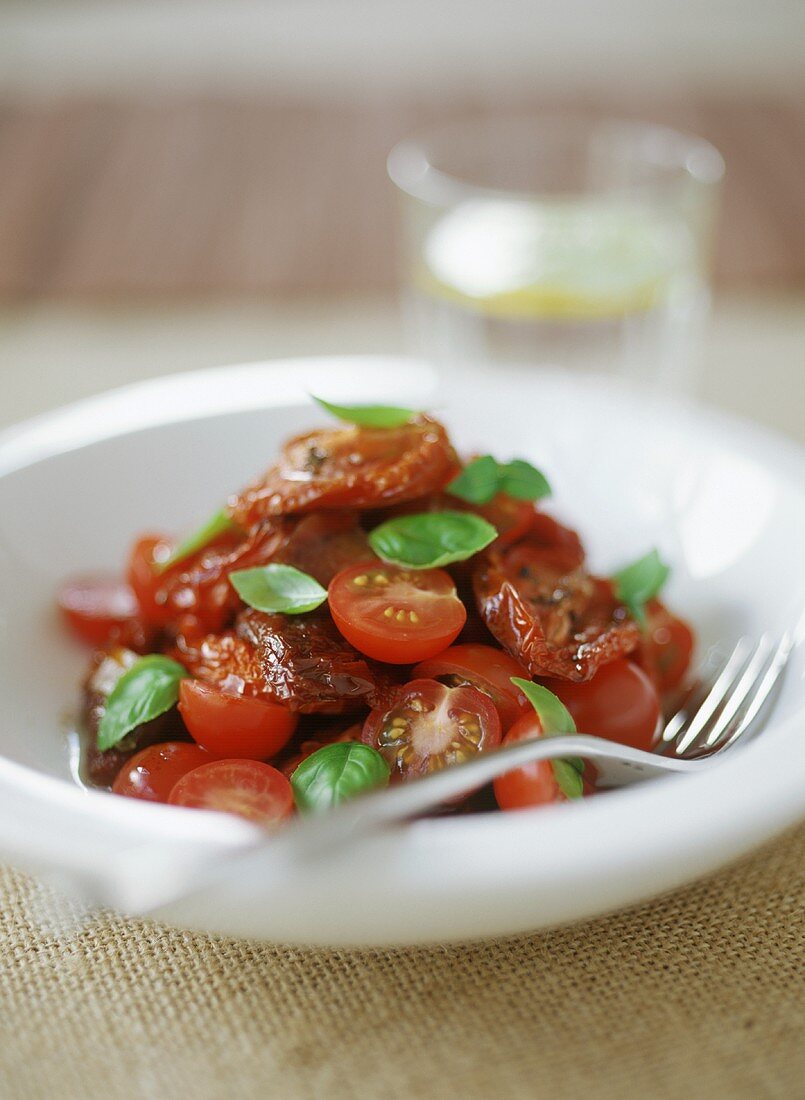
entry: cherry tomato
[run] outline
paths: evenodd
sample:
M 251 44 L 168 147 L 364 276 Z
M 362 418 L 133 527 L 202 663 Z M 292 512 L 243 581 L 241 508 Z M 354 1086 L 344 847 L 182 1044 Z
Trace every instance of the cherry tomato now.
M 179 692 L 179 711 L 188 730 L 197 743 L 214 755 L 252 759 L 263 759 L 273 756 L 285 746 L 295 729 L 298 719 L 286 708 L 260 698 L 229 693 L 202 681 L 186 679 L 181 682 Z
M 580 684 L 558 679 L 547 679 L 542 682 L 556 694 L 569 710 L 579 731 L 600 736 L 630 746 L 648 751 L 652 748 L 660 719 L 660 701 L 655 687 L 646 673 L 629 660 L 619 659 L 602 666 L 591 680 Z
M 529 678 L 528 674 L 516 660 L 504 651 L 491 646 L 478 644 L 463 644 L 452 646 L 436 656 L 417 665 L 411 672 L 415 678 L 436 679 L 452 687 L 465 684 L 483 692 L 491 698 L 498 712 L 503 730 L 508 729 L 521 714 L 532 709 L 525 697 L 511 682 L 512 677 Z
M 120 632 L 135 619 L 138 609 L 136 597 L 129 586 L 116 580 L 99 577 L 74 578 L 64 584 L 58 595 L 58 603 L 63 616 L 74 633 L 82 640 L 94 646 L 104 646 L 116 632 Z
M 466 620 L 466 609 L 458 597 L 455 585 L 447 573 L 440 569 L 407 570 L 382 563 L 368 562 L 341 571 L 332 581 L 329 590 L 329 605 L 333 620 L 343 636 L 361 652 L 380 661 L 397 664 L 407 664 L 426 659 L 440 652 L 456 638 Z
M 506 773 L 494 780 L 493 787 L 496 800 L 501 809 L 510 810 L 533 807 L 566 800 L 557 783 L 550 761 L 536 761 Z M 532 710 L 531 714 L 524 714 L 512 727 L 503 740 L 503 747 L 525 740 L 542 736 L 542 728 L 538 717 Z
M 412 779 L 466 760 L 476 754 L 498 746 L 501 736 L 500 719 L 489 697 L 471 686 L 448 687 L 434 680 L 418 679 L 405 684 L 392 707 L 373 709 L 363 725 L 362 740 L 379 750 L 390 766 L 393 781 Z
M 170 618 L 171 613 L 160 599 L 161 578 L 155 569 L 155 553 L 159 547 L 167 555 L 169 543 L 166 539 L 157 535 L 144 535 L 134 543 L 129 559 L 127 573 L 128 582 L 135 595 L 141 613 L 148 622 L 158 626 L 166 625 Z
M 639 664 L 654 679 L 660 694 L 670 693 L 679 687 L 690 665 L 695 642 L 693 632 L 685 622 L 669 612 L 659 600 L 651 600 L 646 608 L 647 618 L 647 631 L 638 653 Z
M 209 754 L 197 745 L 184 742 L 165 742 L 145 748 L 133 756 L 121 767 L 112 785 L 113 793 L 155 802 L 168 802 L 170 793 L 179 779 L 187 773 L 210 760 Z
M 288 818 L 293 811 L 293 795 L 289 780 L 277 769 L 265 763 L 249 760 L 226 759 L 207 763 L 184 775 L 175 785 L 168 800 L 173 805 L 211 810 L 238 815 L 263 826 L 272 826 Z

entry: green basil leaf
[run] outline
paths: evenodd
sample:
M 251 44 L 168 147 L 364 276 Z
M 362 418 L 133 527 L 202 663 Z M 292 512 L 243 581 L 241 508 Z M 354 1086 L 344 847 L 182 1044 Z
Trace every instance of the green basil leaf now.
M 432 568 L 467 559 L 491 543 L 497 536 L 497 530 L 481 517 L 469 512 L 445 511 L 401 516 L 387 521 L 372 531 L 368 538 L 371 548 L 384 561 L 412 569 Z
M 499 491 L 519 500 L 526 501 L 536 501 L 552 494 L 551 486 L 543 474 L 536 468 L 525 460 L 515 459 L 501 467 Z
M 574 799 L 583 797 L 583 781 L 581 772 L 575 766 L 572 761 L 559 759 L 551 761 L 554 777 L 561 791 L 567 799 Z
M 629 609 L 634 617 L 641 626 L 646 626 L 645 604 L 660 592 L 670 573 L 670 567 L 662 561 L 657 550 L 653 549 L 644 556 L 617 572 L 613 577 L 616 595 Z
M 470 462 L 447 486 L 447 491 L 452 495 L 471 503 L 482 504 L 489 502 L 499 491 L 500 473 L 500 467 L 496 460 L 490 455 L 483 455 Z
M 331 403 L 311 394 L 313 400 L 332 415 L 345 422 L 365 427 L 387 429 L 399 427 L 407 423 L 418 414 L 417 410 L 392 406 L 370 405 L 340 405 Z
M 113 747 L 135 728 L 152 720 L 172 708 L 178 700 L 180 681 L 189 675 L 181 664 L 161 655 L 153 654 L 139 658 L 117 682 L 107 700 L 104 713 L 98 727 L 97 746 L 102 751 Z
M 233 572 L 229 574 L 229 581 L 243 600 L 255 610 L 272 613 L 299 614 L 314 610 L 327 599 L 327 591 L 313 577 L 289 565 L 272 563 L 267 565 Z
M 575 723 L 570 713 L 556 695 L 543 686 L 519 677 L 512 677 L 510 681 L 524 693 L 536 712 L 544 735 L 548 736 L 556 734 L 572 734 L 577 732 Z
M 536 468 L 525 460 L 516 459 L 504 464 L 499 463 L 490 455 L 483 455 L 469 463 L 446 488 L 449 493 L 471 503 L 482 504 L 489 502 L 497 493 L 505 493 L 518 500 L 535 501 L 551 494 L 551 488 L 545 476 Z
M 297 808 L 304 813 L 317 813 L 332 808 L 340 803 L 366 791 L 388 785 L 390 770 L 382 755 L 372 747 L 358 742 L 340 742 L 324 746 L 300 763 L 292 775 L 291 783 Z
M 199 528 L 177 546 L 173 550 L 167 558 L 155 564 L 154 568 L 159 573 L 191 556 L 222 534 L 237 530 L 237 526 L 223 508 L 212 516 Z
M 538 716 L 544 736 L 569 735 L 577 732 L 575 723 L 570 713 L 558 697 L 543 686 L 521 678 L 513 677 L 510 681 L 525 694 Z M 557 784 L 567 799 L 581 797 L 583 792 L 582 774 L 584 770 L 584 762 L 575 756 L 551 761 L 552 767 Z

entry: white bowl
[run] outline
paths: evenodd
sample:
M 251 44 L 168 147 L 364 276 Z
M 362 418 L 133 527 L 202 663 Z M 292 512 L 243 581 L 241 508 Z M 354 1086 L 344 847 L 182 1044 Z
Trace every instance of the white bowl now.
M 127 894 L 134 899 L 154 860 L 164 858 L 187 872 L 218 854 L 253 843 L 258 833 L 236 818 L 148 804 L 79 789 L 72 778 L 62 716 L 74 706 L 87 654 L 63 634 L 52 606 L 59 579 L 74 572 L 119 568 L 132 535 L 147 528 L 181 531 L 268 464 L 283 436 L 321 421 L 322 413 L 307 403 L 307 389 L 346 401 L 387 399 L 438 406 L 461 448 L 529 458 L 546 470 L 555 487 L 555 512 L 580 527 L 595 567 L 605 571 L 656 544 L 675 567 L 667 599 L 694 622 L 703 645 L 790 627 L 802 604 L 802 553 L 805 546 L 805 457 L 799 448 L 748 424 L 711 412 L 658 403 L 611 383 L 536 370 L 465 376 L 436 397 L 434 377 L 425 365 L 389 359 L 333 358 L 227 368 L 144 383 L 39 418 L 0 436 L 0 854 L 68 882 L 128 876 Z M 382 944 L 448 940 L 510 933 L 582 918 L 671 889 L 725 863 L 795 820 L 805 809 L 805 654 L 796 650 L 772 718 L 760 736 L 708 774 L 665 780 L 546 810 L 422 821 L 354 845 L 337 856 L 189 899 L 161 914 L 172 923 L 216 932 L 314 944 Z

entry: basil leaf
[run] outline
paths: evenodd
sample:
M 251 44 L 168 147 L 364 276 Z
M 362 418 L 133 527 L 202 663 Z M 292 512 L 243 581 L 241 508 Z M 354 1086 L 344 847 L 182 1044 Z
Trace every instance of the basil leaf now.
M 387 429 L 399 427 L 407 423 L 419 413 L 415 410 L 392 406 L 370 405 L 340 405 L 331 403 L 311 394 L 313 400 L 332 415 L 345 422 L 365 427 Z
M 519 500 L 526 501 L 534 501 L 550 495 L 552 491 L 549 483 L 543 474 L 536 468 L 525 460 L 516 459 L 502 466 L 499 487 L 499 491 Z
M 327 591 L 311 576 L 289 565 L 272 563 L 267 565 L 233 572 L 229 574 L 229 581 L 243 600 L 256 610 L 271 613 L 300 614 L 314 610 L 327 599 Z
M 570 713 L 558 697 L 543 686 L 521 678 L 513 677 L 510 681 L 525 694 L 537 714 L 544 736 L 569 735 L 577 732 L 575 723 Z M 561 791 L 568 799 L 581 797 L 583 793 L 582 774 L 584 770 L 584 762 L 576 757 L 570 757 L 551 761 L 554 776 Z
M 496 460 L 490 455 L 484 455 L 471 461 L 447 486 L 447 491 L 452 495 L 471 503 L 482 504 L 489 502 L 499 491 L 500 473 L 500 467 Z
M 340 803 L 366 791 L 387 785 L 390 773 L 389 767 L 381 754 L 370 746 L 357 742 L 339 742 L 322 747 L 300 763 L 291 776 L 291 783 L 297 808 L 304 813 L 317 813 L 332 808 Z
M 497 536 L 497 530 L 481 517 L 469 512 L 443 511 L 402 516 L 386 521 L 368 535 L 369 544 L 376 554 L 385 561 L 412 569 L 432 568 L 467 559 L 491 543 Z
M 181 664 L 161 655 L 153 654 L 139 658 L 117 682 L 107 700 L 104 713 L 98 727 L 97 746 L 102 751 L 111 748 L 120 742 L 128 733 L 171 709 L 178 702 L 179 682 L 189 675 Z
M 570 760 L 559 759 L 551 761 L 554 777 L 561 791 L 567 799 L 574 799 L 583 797 L 583 779 L 581 773 Z
M 644 627 L 646 623 L 645 603 L 657 595 L 665 583 L 670 573 L 670 567 L 662 561 L 657 550 L 653 549 L 641 558 L 622 569 L 614 575 L 615 591 L 617 597 L 627 606 L 638 623 Z
M 545 476 L 536 468 L 525 460 L 516 459 L 504 464 L 499 463 L 490 455 L 484 455 L 470 462 L 446 488 L 449 493 L 471 503 L 482 504 L 489 502 L 500 492 L 519 500 L 535 501 L 551 494 L 551 488 Z
M 230 531 L 238 530 L 237 526 L 223 508 L 212 516 L 198 529 L 175 548 L 167 558 L 155 564 L 154 569 L 159 573 L 193 555 L 220 535 Z

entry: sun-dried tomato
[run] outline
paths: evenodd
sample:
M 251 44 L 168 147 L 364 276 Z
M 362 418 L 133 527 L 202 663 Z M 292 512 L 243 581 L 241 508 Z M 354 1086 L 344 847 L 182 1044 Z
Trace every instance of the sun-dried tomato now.
M 360 655 L 339 633 L 326 610 L 296 616 L 272 615 L 248 609 L 239 617 L 236 628 L 239 638 L 249 643 L 259 656 L 266 694 L 297 712 L 330 714 L 347 713 L 374 706 L 393 692 L 394 681 L 390 671 Z
M 445 429 L 435 420 L 426 416 L 418 416 L 405 425 L 394 429 L 376 429 L 353 426 L 322 430 L 297 437 L 285 444 L 278 463 L 269 469 L 261 480 L 230 500 L 230 513 L 245 528 L 268 516 L 285 515 L 317 509 L 347 508 L 360 509 L 381 507 L 412 499 L 442 488 L 458 471 L 458 461 Z
M 190 558 L 182 561 L 160 573 L 152 562 L 142 561 L 132 563 L 145 577 L 139 587 L 130 571 L 130 576 L 144 613 L 164 626 L 175 630 L 178 620 L 191 615 L 205 632 L 216 632 L 228 625 L 242 605 L 239 597 L 227 578 L 232 571 L 263 565 L 276 560 L 289 541 L 296 525 L 294 520 L 275 519 L 254 526 L 245 536 L 229 534 L 202 549 Z
M 582 566 L 583 550 L 573 532 L 542 515 L 537 528 L 512 545 L 492 546 L 475 566 L 473 581 L 477 605 L 484 621 L 497 640 L 535 676 L 554 676 L 577 681 L 590 680 L 600 665 L 633 651 L 640 641 L 640 631 L 624 606 L 616 599 L 610 582 L 591 576 Z
M 327 586 L 336 574 L 345 568 L 363 561 L 372 560 L 374 555 L 368 544 L 366 531 L 360 527 L 356 513 L 334 511 L 310 513 L 299 520 L 277 560 L 292 565 L 315 578 L 320 584 Z

